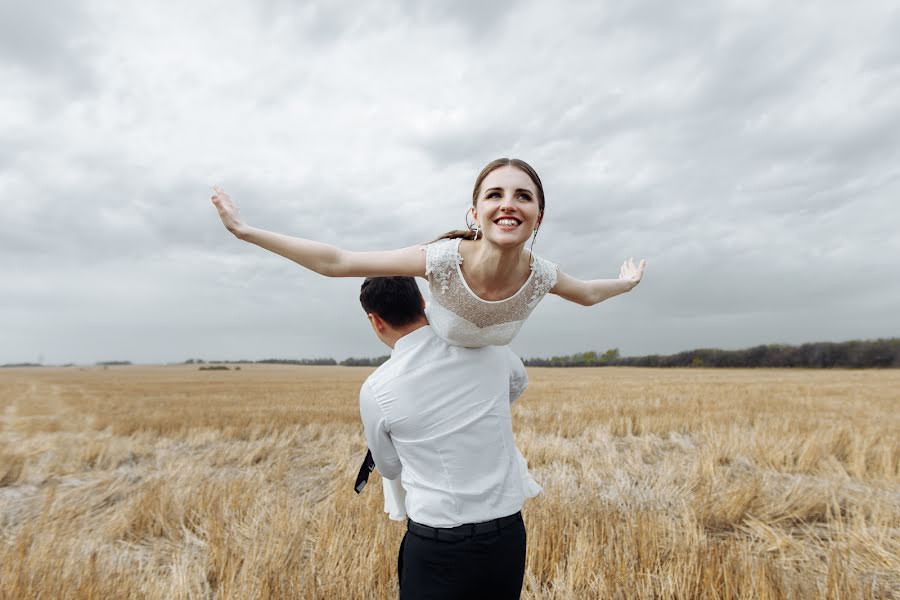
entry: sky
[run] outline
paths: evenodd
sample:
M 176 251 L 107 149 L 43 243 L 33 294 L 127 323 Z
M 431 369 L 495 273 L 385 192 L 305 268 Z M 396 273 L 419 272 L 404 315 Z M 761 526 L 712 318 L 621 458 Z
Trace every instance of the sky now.
M 618 348 L 622 355 L 666 354 L 691 349 L 900 336 L 900 11 L 896 2 L 631 1 L 627 2 L 329 1 L 74 1 L 0 2 L 0 362 L 85 363 L 112 360 L 153 363 L 207 360 L 373 356 L 385 354 L 358 304 L 359 279 L 328 279 L 230 235 L 210 201 L 213 184 L 225 187 L 249 225 L 358 250 L 392 249 L 427 242 L 446 230 L 461 228 L 479 169 L 498 156 L 520 157 L 537 169 L 546 191 L 546 213 L 534 250 L 576 278 L 617 278 L 624 259 L 647 260 L 643 281 L 632 291 L 587 308 L 547 295 L 511 345 L 527 358 Z

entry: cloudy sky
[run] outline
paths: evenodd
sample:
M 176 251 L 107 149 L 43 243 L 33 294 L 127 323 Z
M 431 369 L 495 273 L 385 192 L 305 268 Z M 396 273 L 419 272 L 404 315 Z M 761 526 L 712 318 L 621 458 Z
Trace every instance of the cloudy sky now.
M 546 217 L 534 250 L 578 278 L 615 278 L 625 258 L 647 259 L 644 281 L 633 291 L 587 309 L 548 295 L 512 344 L 523 357 L 617 348 L 625 355 L 668 353 L 699 347 L 739 348 L 757 344 L 876 338 L 900 335 L 900 17 L 896 2 L 555 2 L 403 1 L 376 3 L 289 0 L 160 2 L 110 1 L 0 3 L 0 362 L 91 363 L 95 361 L 174 362 L 193 357 L 232 359 L 371 356 L 384 353 L 357 303 L 359 279 L 326 279 L 234 237 L 223 228 L 209 199 L 214 183 L 228 190 L 251 225 L 360 250 L 406 247 L 462 225 L 475 176 L 484 164 L 501 155 L 523 158 L 540 173 L 547 193 Z

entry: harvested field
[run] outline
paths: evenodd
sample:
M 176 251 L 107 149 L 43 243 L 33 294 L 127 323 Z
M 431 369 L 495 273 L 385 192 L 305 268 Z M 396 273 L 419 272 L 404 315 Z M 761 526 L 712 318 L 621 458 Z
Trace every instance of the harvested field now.
M 371 368 L 243 365 L 240 371 L 199 371 L 195 365 L 148 367 L 2 369 L 0 383 L 0 598 L 263 598 L 384 599 L 396 597 L 396 553 L 405 526 L 384 516 L 378 475 L 359 497 L 351 489 L 365 446 L 358 410 L 357 390 Z M 900 371 L 591 369 L 529 369 L 532 385 L 513 409 L 516 440 L 544 492 L 524 507 L 529 542 L 524 598 L 900 598 Z

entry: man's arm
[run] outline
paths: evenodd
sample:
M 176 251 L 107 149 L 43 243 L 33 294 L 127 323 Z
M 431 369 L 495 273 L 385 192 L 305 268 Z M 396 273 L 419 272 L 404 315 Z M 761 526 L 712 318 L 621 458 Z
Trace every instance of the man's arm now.
M 509 368 L 509 400 L 511 404 L 514 401 L 524 392 L 527 387 L 529 382 L 526 370 L 522 360 L 507 346 L 504 348 Z
M 377 469 L 383 478 L 394 480 L 399 477 L 401 472 L 401 463 L 385 422 L 383 413 L 367 383 L 364 383 L 360 390 L 360 412 L 368 445 Z

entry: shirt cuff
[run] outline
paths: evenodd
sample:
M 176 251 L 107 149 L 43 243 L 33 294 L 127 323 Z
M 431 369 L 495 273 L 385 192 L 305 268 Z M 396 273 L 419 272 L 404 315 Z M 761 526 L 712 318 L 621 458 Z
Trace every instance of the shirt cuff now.
M 382 478 L 384 498 L 384 510 L 388 515 L 391 520 L 400 521 L 407 519 L 407 514 L 405 505 L 406 491 L 402 486 L 400 478 L 391 480 L 391 479 Z

